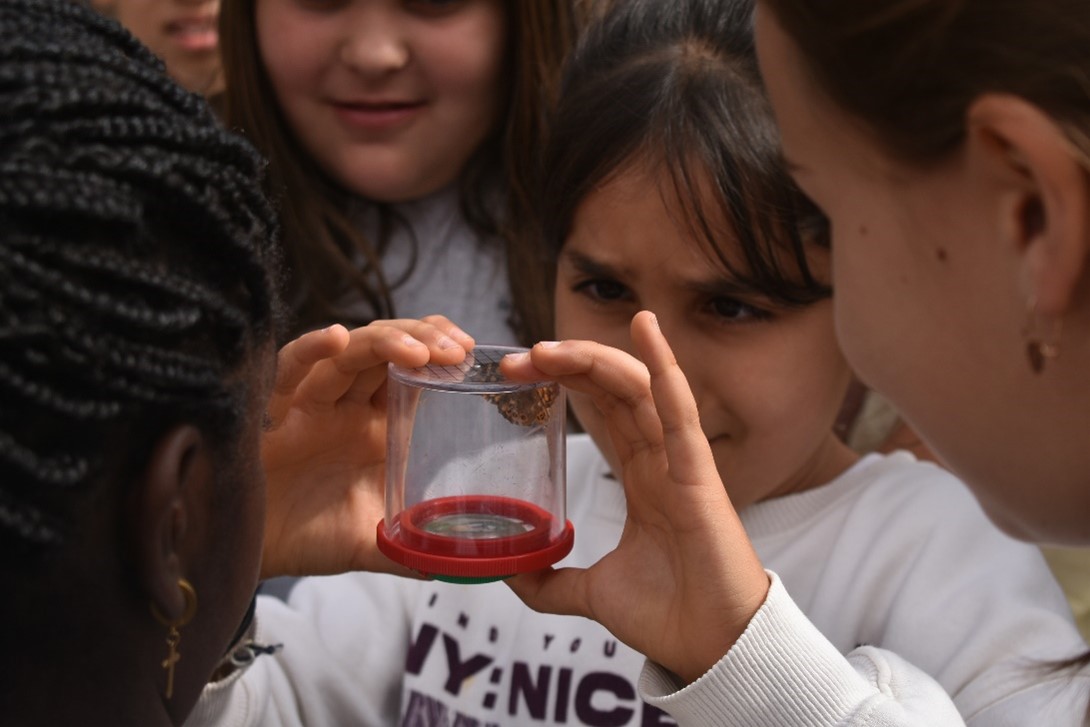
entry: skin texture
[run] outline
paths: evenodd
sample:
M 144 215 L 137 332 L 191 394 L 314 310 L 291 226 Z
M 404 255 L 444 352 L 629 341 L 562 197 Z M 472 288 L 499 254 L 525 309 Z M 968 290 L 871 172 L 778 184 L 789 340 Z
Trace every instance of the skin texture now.
M 735 507 L 822 485 L 841 473 L 856 458 L 833 434 L 832 427 L 852 374 L 837 347 L 832 324 L 832 304 L 828 300 L 795 310 L 773 306 L 765 297 L 732 289 L 732 278 L 710 263 L 709 256 L 679 219 L 675 201 L 642 164 L 629 165 L 590 193 L 576 210 L 570 234 L 560 254 L 556 290 L 557 337 L 592 340 L 634 353 L 629 330 L 632 316 L 641 309 L 653 311 L 669 341 L 697 401 L 701 423 Z M 572 394 L 572 408 L 617 471 L 617 459 L 606 436 L 603 415 L 584 396 Z M 827 264 L 827 253 L 814 249 L 810 262 L 818 275 Z M 715 221 L 728 231 L 724 220 Z
M 504 62 L 507 56 L 506 14 L 502 0 L 462 0 L 446 3 L 423 0 L 339 0 L 331 3 L 302 0 L 257 0 L 256 27 L 262 59 L 282 112 L 303 146 L 327 173 L 350 192 L 379 202 L 399 202 L 421 198 L 452 183 L 483 140 L 491 133 L 499 117 Z
M 1040 542 L 1090 543 L 1090 490 L 1084 482 L 1090 464 L 1083 441 L 1086 425 L 1087 295 L 1085 263 L 1088 242 L 1086 174 L 1056 123 L 1020 98 L 995 94 L 981 95 L 968 110 L 965 142 L 951 156 L 923 169 L 894 159 L 859 122 L 838 109 L 806 75 L 804 62 L 769 10 L 759 6 L 756 27 L 761 66 L 796 181 L 832 220 L 836 328 L 846 355 L 863 380 L 889 397 L 942 461 L 968 482 L 990 517 L 1011 535 Z M 1027 323 L 1050 334 L 1062 323 L 1061 356 L 1035 374 L 1026 357 Z
M 625 525 L 617 548 L 591 567 L 553 569 L 509 578 L 506 583 L 533 609 L 550 613 L 579 615 L 599 621 L 621 640 L 691 683 L 719 660 L 735 642 L 767 596 L 769 582 L 725 492 L 710 446 L 701 428 L 695 399 L 652 313 L 642 311 L 632 321 L 632 341 L 639 358 L 592 341 L 538 343 L 529 353 L 506 357 L 502 368 L 509 376 L 526 380 L 552 378 L 589 399 L 604 415 L 605 428 L 628 505 Z
M 643 163 L 627 165 L 589 194 L 578 207 L 559 259 L 556 293 L 557 332 L 565 341 L 537 344 L 529 354 L 507 357 L 504 371 L 514 378 L 552 377 L 568 387 L 573 408 L 610 463 L 625 490 L 629 510 L 619 547 L 589 569 L 565 568 L 518 576 L 507 582 L 530 607 L 547 612 L 581 615 L 598 620 L 620 639 L 691 683 L 728 651 L 763 602 L 769 583 L 734 510 L 763 499 L 822 485 L 856 460 L 831 430 L 852 374 L 836 346 L 829 300 L 796 310 L 777 309 L 753 295 L 726 288 L 730 280 L 693 239 L 676 203 Z M 826 273 L 826 254 L 815 249 L 808 263 L 819 278 Z M 724 220 L 711 220 L 726 240 L 730 233 Z
M 268 408 L 267 430 L 262 443 L 262 461 L 269 480 L 265 546 L 261 566 L 262 579 L 282 575 L 313 575 L 365 570 L 410 574 L 375 550 L 375 525 L 383 518 L 386 435 L 385 385 L 388 362 L 412 368 L 431 362 L 446 366 L 462 361 L 475 341 L 441 315 L 422 320 L 379 321 L 350 332 L 339 325 L 304 335 L 281 349 L 277 379 Z
M 169 74 L 188 90 L 206 95 L 214 94 L 223 88 L 216 23 L 219 12 L 219 0 L 112 0 L 105 9 L 165 62 Z

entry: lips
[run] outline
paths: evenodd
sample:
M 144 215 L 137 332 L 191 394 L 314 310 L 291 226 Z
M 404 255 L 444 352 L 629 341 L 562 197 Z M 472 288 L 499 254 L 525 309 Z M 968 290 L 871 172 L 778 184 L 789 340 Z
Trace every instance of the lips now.
M 424 101 L 375 101 L 373 102 L 335 102 L 335 106 L 349 112 L 379 114 L 387 113 L 391 114 L 411 112 L 424 106 Z
M 425 101 L 377 100 L 367 100 L 365 101 L 337 101 L 332 104 L 337 114 L 345 124 L 361 129 L 377 131 L 390 130 L 407 124 L 417 117 L 426 106 Z
M 212 14 L 196 17 L 177 19 L 167 24 L 166 29 L 168 35 L 183 49 L 196 52 L 216 50 L 218 43 L 218 34 L 216 17 Z

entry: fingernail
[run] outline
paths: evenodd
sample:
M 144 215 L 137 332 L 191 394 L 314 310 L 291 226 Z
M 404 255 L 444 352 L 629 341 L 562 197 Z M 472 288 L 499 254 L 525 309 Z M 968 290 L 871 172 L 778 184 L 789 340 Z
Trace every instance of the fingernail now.
M 441 350 L 446 350 L 459 346 L 453 339 L 449 337 L 444 335 L 438 339 L 438 345 Z
M 450 332 L 454 335 L 459 337 L 468 338 L 472 338 L 465 331 L 460 328 L 456 326 L 452 326 L 451 330 Z
M 654 313 L 650 313 L 650 322 L 656 329 L 660 329 L 659 323 L 657 317 Z
M 539 346 L 546 349 L 550 349 L 555 348 L 560 345 L 561 342 L 557 341 L 542 341 L 538 343 L 538 347 Z
M 416 339 L 411 336 L 406 336 L 402 339 L 405 346 L 412 347 L 417 347 L 424 345 L 420 341 Z
M 516 353 L 508 354 L 504 357 L 513 363 L 518 364 L 528 361 L 531 356 L 527 353 Z

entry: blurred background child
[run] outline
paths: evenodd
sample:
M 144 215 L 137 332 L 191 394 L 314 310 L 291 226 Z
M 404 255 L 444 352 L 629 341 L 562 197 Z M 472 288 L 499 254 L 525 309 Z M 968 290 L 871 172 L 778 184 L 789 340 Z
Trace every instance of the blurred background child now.
M 355 0 L 318 4 L 287 0 L 239 0 L 224 6 L 221 27 L 227 88 L 222 100 L 227 125 L 248 137 L 270 161 L 268 192 L 277 201 L 287 268 L 287 296 L 294 315 L 289 328 L 294 334 L 337 322 L 356 325 L 390 317 L 419 318 L 442 311 L 483 343 L 528 341 L 544 296 L 542 265 L 533 252 L 532 204 L 547 111 L 555 96 L 560 69 L 585 13 L 580 0 Z M 287 594 L 295 581 L 285 578 L 265 585 L 267 593 Z M 518 308 L 528 312 L 518 321 L 512 313 Z
M 219 53 L 218 19 L 220 0 L 93 0 L 92 5 L 102 12 L 115 18 L 165 62 L 168 74 L 188 90 L 212 98 L 223 90 L 223 78 Z
M 295 0 L 239 0 L 224 7 L 222 21 L 228 126 L 243 132 L 270 159 L 270 192 L 278 199 L 289 268 L 289 295 L 296 314 L 295 330 L 307 330 L 332 321 L 362 323 L 378 318 L 419 317 L 440 311 L 466 328 L 479 342 L 512 342 L 536 323 L 512 317 L 515 309 L 535 310 L 521 301 L 541 298 L 541 263 L 533 255 L 531 214 L 546 112 L 555 95 L 560 65 L 572 45 L 583 11 L 579 0 L 350 0 L 334 3 L 306 3 Z

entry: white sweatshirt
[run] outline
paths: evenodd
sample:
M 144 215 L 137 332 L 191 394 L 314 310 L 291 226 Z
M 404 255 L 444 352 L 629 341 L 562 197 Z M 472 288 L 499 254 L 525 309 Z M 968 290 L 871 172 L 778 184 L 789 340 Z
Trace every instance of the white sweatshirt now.
M 381 264 L 387 280 L 392 286 L 404 278 L 404 282 L 393 289 L 392 297 L 396 316 L 400 318 L 419 318 L 438 313 L 445 315 L 482 343 L 511 345 L 517 341 L 508 321 L 513 311 L 504 248 L 498 241 L 484 241 L 471 229 L 461 212 L 459 192 L 455 184 L 422 199 L 393 206 L 395 213 L 408 224 L 396 224 Z M 366 233 L 374 237 L 377 231 L 377 218 L 373 210 L 365 209 L 360 212 L 360 223 Z
M 256 641 L 285 643 L 277 655 L 260 657 L 250 669 L 207 689 L 187 724 L 250 725 L 462 725 L 644 725 L 673 724 L 659 708 L 692 725 L 960 725 L 981 725 L 1082 725 L 1090 689 L 1086 681 L 1034 669 L 1034 661 L 1066 657 L 1083 647 L 1065 601 L 1036 548 L 1005 537 L 988 522 L 964 487 L 941 469 L 901 453 L 886 457 L 869 455 L 825 487 L 756 504 L 741 518 L 774 582 L 768 598 L 740 640 L 708 674 L 686 688 L 590 620 L 532 613 L 502 584 L 462 586 L 366 574 L 307 579 L 297 586 L 288 603 L 259 598 Z M 561 565 L 590 565 L 617 543 L 626 511 L 622 491 L 588 436 L 569 437 L 568 465 L 569 517 L 576 526 L 576 548 Z

